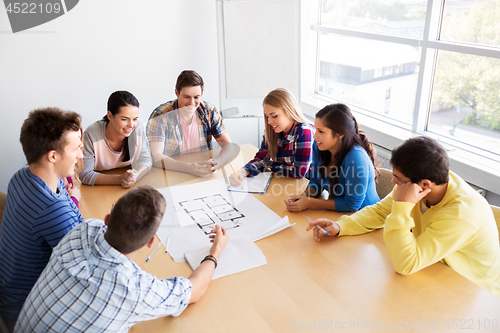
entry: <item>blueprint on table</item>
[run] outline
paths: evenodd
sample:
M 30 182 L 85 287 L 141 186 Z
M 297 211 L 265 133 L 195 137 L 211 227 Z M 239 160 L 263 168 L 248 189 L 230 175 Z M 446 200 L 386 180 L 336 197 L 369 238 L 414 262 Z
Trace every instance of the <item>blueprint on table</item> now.
M 184 253 L 210 246 L 209 236 L 212 227 L 218 224 L 226 228 L 231 239 L 237 239 L 242 237 L 250 239 L 255 239 L 280 221 L 281 217 L 276 214 L 252 195 L 247 193 L 229 192 L 223 178 L 200 183 L 161 188 L 157 189 L 165 198 L 167 202 L 167 206 L 165 214 L 157 234 L 162 243 L 166 245 L 166 241 L 169 236 L 169 251 L 173 259 L 177 262 L 184 262 Z

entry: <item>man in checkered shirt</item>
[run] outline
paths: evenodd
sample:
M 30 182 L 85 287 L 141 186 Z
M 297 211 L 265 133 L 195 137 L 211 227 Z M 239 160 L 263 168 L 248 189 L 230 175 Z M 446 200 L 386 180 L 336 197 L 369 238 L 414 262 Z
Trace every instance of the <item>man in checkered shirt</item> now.
M 155 109 L 150 116 L 147 127 L 147 134 L 154 162 L 154 166 L 170 170 L 185 172 L 199 176 L 208 176 L 212 174 L 222 165 L 230 154 L 229 150 L 231 140 L 226 132 L 222 122 L 221 116 L 214 106 L 202 100 L 204 85 L 203 80 L 199 74 L 191 70 L 185 70 L 178 76 L 175 88 L 177 99 L 162 104 Z M 170 157 L 174 155 L 183 154 L 212 149 L 212 136 L 224 148 L 217 159 L 192 163 L 177 161 Z M 210 165 L 212 169 L 207 170 Z
M 135 188 L 119 199 L 111 213 L 106 216 L 104 221 L 93 219 L 86 220 L 68 233 L 54 249 L 50 261 L 28 296 L 20 313 L 14 332 L 127 332 L 135 323 L 169 315 L 178 316 L 188 305 L 200 299 L 207 289 L 212 278 L 216 262 L 228 240 L 226 230 L 218 226 L 211 236 L 213 243 L 210 254 L 188 278 L 178 277 L 167 279 L 160 279 L 142 270 L 132 259 L 144 245 L 151 246 L 163 216 L 166 206 L 165 198 L 155 189 Z

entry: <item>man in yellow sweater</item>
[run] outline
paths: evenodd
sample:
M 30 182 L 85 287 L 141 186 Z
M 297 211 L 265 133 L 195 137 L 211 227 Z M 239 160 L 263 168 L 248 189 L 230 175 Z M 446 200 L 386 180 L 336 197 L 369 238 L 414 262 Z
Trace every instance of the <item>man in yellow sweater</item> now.
M 441 261 L 465 277 L 500 297 L 500 247 L 498 229 L 488 202 L 457 175 L 449 170 L 449 159 L 446 152 L 435 140 L 425 137 L 418 137 L 407 140 L 393 150 L 390 162 L 393 167 L 393 178 L 392 182 L 396 185 L 391 194 L 380 202 L 365 208 L 351 216 L 343 216 L 336 222 L 325 219 L 321 219 L 311 222 L 307 230 L 314 229 L 315 240 L 320 241 L 320 232 L 314 225 L 322 226 L 331 236 L 355 235 L 366 233 L 384 227 L 384 239 L 395 269 L 399 274 L 411 274 L 437 262 Z

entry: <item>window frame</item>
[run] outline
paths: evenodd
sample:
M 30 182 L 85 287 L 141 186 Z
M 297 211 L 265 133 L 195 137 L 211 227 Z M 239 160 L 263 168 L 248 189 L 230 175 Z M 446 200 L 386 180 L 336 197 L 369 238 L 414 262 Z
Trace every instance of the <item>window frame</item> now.
M 427 125 L 431 107 L 432 89 L 437 59 L 437 52 L 446 51 L 500 59 L 500 48 L 439 40 L 439 35 L 445 0 L 428 0 L 424 30 L 422 38 L 417 37 L 321 25 L 321 16 L 322 0 L 317 1 L 301 1 L 301 12 L 300 16 L 301 36 L 300 74 L 301 80 L 301 105 L 305 114 L 311 117 L 323 106 L 337 101 L 332 98 L 317 94 L 319 65 L 320 37 L 321 33 L 332 33 L 341 35 L 414 46 L 420 47 L 420 69 L 418 74 L 415 104 L 413 112 L 413 120 L 411 126 L 394 121 L 390 121 L 382 116 L 355 107 L 351 108 L 361 126 L 367 134 L 370 140 L 391 150 L 405 139 L 421 135 L 425 135 L 439 140 L 448 151 L 451 162 L 451 169 L 460 174 L 468 181 L 495 193 L 500 193 L 500 157 L 460 141 L 427 131 Z

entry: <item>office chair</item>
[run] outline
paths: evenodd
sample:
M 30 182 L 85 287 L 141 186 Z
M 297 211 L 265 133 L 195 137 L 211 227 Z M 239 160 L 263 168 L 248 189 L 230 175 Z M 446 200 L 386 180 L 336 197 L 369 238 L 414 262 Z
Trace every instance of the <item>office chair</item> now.
M 1 223 L 4 209 L 6 203 L 7 195 L 6 193 L 2 192 L 0 192 L 0 225 L 1 227 Z
M 493 212 L 496 222 L 497 227 L 499 231 L 499 235 L 500 233 L 500 207 L 494 206 L 495 205 L 490 205 L 491 208 Z M 499 240 L 500 242 L 500 237 Z
M 392 190 L 394 186 L 394 184 L 392 184 L 392 179 L 393 175 L 391 170 L 383 168 L 378 168 L 380 175 L 377 181 L 376 185 L 376 189 L 377 193 L 381 199 L 385 198 Z
M 0 319 L 0 332 L 3 333 L 9 333 L 9 331 L 6 325 L 2 319 L 1 317 Z

